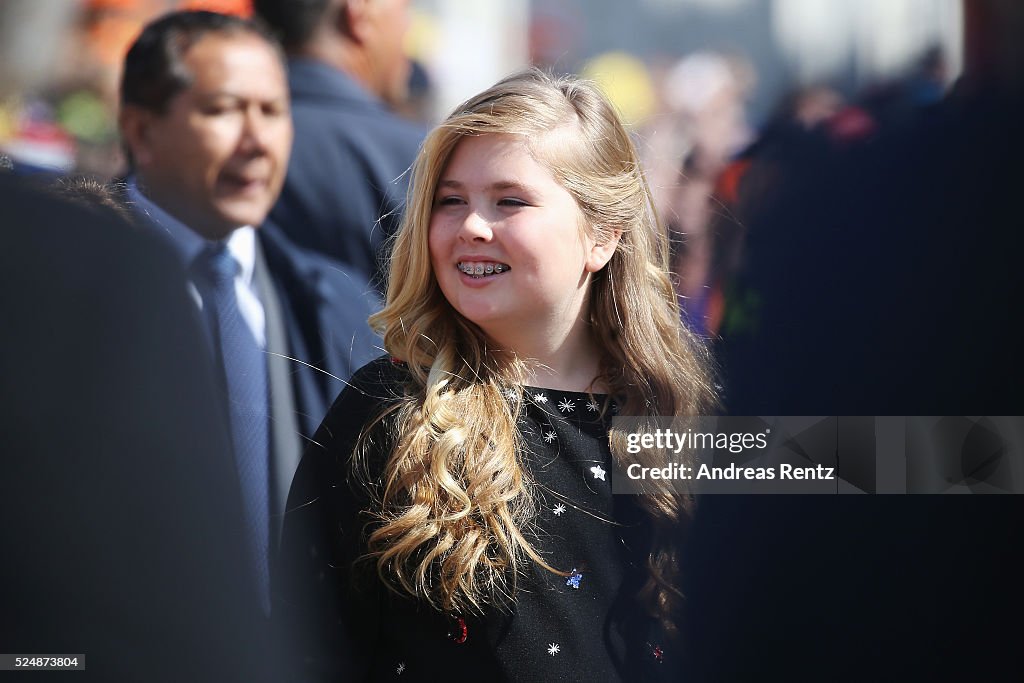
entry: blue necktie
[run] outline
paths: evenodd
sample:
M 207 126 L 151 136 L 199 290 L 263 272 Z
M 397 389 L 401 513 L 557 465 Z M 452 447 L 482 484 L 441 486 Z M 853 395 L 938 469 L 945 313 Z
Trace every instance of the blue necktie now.
M 269 614 L 269 432 L 267 370 L 264 354 L 242 314 L 236 296 L 234 281 L 241 267 L 224 244 L 219 244 L 201 253 L 196 262 L 197 269 L 204 277 L 206 286 L 203 291 L 204 305 L 210 312 L 215 344 L 218 350 L 224 375 L 236 466 L 240 481 L 247 535 L 260 601 L 265 613 Z

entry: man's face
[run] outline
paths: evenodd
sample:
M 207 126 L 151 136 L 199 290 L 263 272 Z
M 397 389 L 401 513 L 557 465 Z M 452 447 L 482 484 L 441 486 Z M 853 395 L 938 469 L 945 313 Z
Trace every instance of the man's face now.
M 286 75 L 277 55 L 269 45 L 255 35 L 241 34 L 207 34 L 192 46 L 181 61 L 194 78 L 191 87 L 173 97 L 165 114 L 137 111 L 130 115 L 143 117 L 141 125 L 125 127 L 136 132 L 126 135 L 145 193 L 160 206 L 207 239 L 222 239 L 240 226 L 261 224 L 276 200 L 284 180 L 293 137 Z

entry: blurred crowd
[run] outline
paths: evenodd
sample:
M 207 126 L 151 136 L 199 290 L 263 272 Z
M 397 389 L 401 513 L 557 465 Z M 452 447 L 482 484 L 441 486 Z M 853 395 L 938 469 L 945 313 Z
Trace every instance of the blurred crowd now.
M 900 74 L 851 89 L 849 82 L 815 82 L 776 93 L 774 111 L 762 120 L 751 120 L 749 104 L 758 79 L 757 65 L 738 52 L 693 51 L 681 57 L 659 56 L 643 61 L 626 53 L 610 52 L 580 63 L 580 70 L 603 85 L 633 126 L 660 213 L 674 241 L 673 266 L 684 321 L 712 341 L 755 334 L 761 291 L 748 285 L 751 232 L 782 188 L 795 185 L 797 176 L 810 169 L 840 164 L 866 150 L 892 149 L 939 119 L 960 98 L 964 79 L 954 73 L 943 47 L 935 44 L 921 52 Z M 61 44 L 57 71 L 42 89 L 0 101 L 0 152 L 5 166 L 26 174 L 39 172 L 83 176 L 103 182 L 124 176 L 127 167 L 116 126 L 121 56 L 144 22 L 169 9 L 210 9 L 249 17 L 253 11 L 252 0 L 82 0 L 68 36 Z M 530 25 L 528 58 L 535 64 L 558 71 L 580 27 L 564 17 L 557 21 L 541 12 Z M 405 85 L 387 104 L 401 116 L 426 127 L 439 115 L 431 107 L 435 78 L 419 59 L 409 58 Z M 970 11 L 975 70 L 992 72 L 994 60 L 1013 61 L 1013 56 L 982 55 L 977 45 L 996 37 L 1012 19 L 990 19 L 983 8 Z M 1003 5 L 1000 18 L 1014 14 Z

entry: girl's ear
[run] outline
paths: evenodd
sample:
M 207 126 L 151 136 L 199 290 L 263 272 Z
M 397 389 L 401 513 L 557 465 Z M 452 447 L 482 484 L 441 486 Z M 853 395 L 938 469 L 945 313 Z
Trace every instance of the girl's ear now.
M 586 259 L 585 268 L 589 273 L 595 273 L 601 270 L 609 262 L 615 251 L 619 242 L 622 232 L 621 230 L 614 230 L 605 242 L 592 245 Z

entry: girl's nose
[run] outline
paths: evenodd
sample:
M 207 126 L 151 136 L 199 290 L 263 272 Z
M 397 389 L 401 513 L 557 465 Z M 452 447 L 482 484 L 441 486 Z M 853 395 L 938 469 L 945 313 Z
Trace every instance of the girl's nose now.
M 460 226 L 460 238 L 469 241 L 490 241 L 493 236 L 493 230 L 490 222 L 477 211 L 469 211 Z

